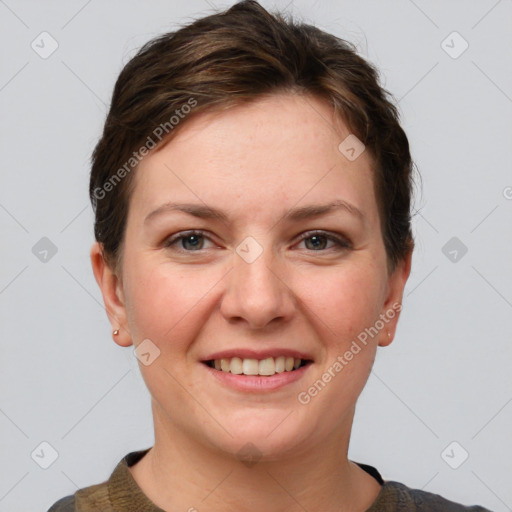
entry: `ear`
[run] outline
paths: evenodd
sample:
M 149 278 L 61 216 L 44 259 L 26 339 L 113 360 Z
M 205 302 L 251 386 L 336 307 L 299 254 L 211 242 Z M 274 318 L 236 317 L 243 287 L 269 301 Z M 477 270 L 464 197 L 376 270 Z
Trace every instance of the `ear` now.
M 95 242 L 91 248 L 90 257 L 94 275 L 102 294 L 106 312 L 112 327 L 112 331 L 119 330 L 118 334 L 113 336 L 114 341 L 119 345 L 125 347 L 132 345 L 132 338 L 128 327 L 125 302 L 122 282 L 105 260 L 100 243 Z
M 402 306 L 403 292 L 411 270 L 412 256 L 412 249 L 406 256 L 406 257 L 398 262 L 396 267 L 388 279 L 387 288 L 387 292 L 380 318 L 384 321 L 384 327 L 380 330 L 379 337 L 379 341 L 378 345 L 383 347 L 387 346 L 393 341 L 396 330 L 398 320 Z

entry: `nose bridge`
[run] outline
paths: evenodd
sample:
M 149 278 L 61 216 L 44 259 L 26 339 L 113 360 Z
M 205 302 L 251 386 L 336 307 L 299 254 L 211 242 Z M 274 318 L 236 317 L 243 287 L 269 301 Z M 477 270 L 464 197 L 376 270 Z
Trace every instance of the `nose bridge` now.
M 258 242 L 253 237 L 248 237 L 238 245 L 233 256 L 233 270 L 229 273 L 228 284 L 222 306 L 223 313 L 228 317 L 236 317 L 245 319 L 252 327 L 262 327 L 274 319 L 280 317 L 287 317 L 291 312 L 293 305 L 289 289 L 284 283 L 279 271 L 282 266 L 271 247 Z
M 267 292 L 275 292 L 276 269 L 276 259 L 270 246 L 267 246 L 259 251 L 255 248 L 250 246 L 250 244 L 244 243 L 237 248 L 237 255 L 235 258 L 235 275 L 238 279 L 237 286 L 244 285 L 255 291 L 259 290 Z

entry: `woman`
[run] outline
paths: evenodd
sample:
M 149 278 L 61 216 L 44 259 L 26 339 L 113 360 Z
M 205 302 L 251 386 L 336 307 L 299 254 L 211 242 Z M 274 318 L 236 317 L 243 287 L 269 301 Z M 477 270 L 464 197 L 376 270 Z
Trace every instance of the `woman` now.
M 356 402 L 370 374 L 378 346 L 388 346 L 394 337 L 414 246 L 410 223 L 412 164 L 408 142 L 388 93 L 379 86 L 377 71 L 359 56 L 349 44 L 308 25 L 297 25 L 266 11 L 254 1 L 246 1 L 147 43 L 122 71 L 117 81 L 103 134 L 93 154 L 90 194 L 96 215 L 92 264 L 117 344 L 124 347 L 134 345 L 142 375 L 151 394 L 155 434 L 154 447 L 126 455 L 108 481 L 82 489 L 56 503 L 49 511 L 180 511 L 296 511 L 486 510 L 459 505 L 439 496 L 383 479 L 375 467 L 350 461 L 347 455 Z

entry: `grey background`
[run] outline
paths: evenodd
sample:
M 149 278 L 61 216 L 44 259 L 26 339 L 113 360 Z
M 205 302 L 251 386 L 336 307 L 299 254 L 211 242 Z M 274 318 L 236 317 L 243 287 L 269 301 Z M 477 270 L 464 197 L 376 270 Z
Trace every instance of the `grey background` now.
M 423 177 L 422 193 L 417 194 L 414 224 L 417 246 L 396 339 L 389 347 L 379 349 L 374 370 L 359 401 L 349 454 L 351 459 L 373 465 L 387 478 L 467 504 L 479 503 L 494 511 L 512 510 L 512 338 L 510 324 L 512 309 L 512 69 L 512 0 L 439 1 L 283 1 L 262 3 L 265 7 L 285 9 L 326 30 L 356 43 L 361 53 L 381 68 L 384 84 L 397 98 L 414 159 Z M 28 1 L 0 0 L 0 126 L 1 156 L 0 221 L 2 237 L 0 280 L 1 349 L 0 368 L 0 511 L 45 511 L 53 502 L 76 489 L 104 481 L 125 453 L 153 445 L 153 432 L 149 396 L 130 348 L 115 345 L 89 263 L 93 218 L 87 194 L 90 155 L 101 129 L 114 83 L 121 68 L 141 44 L 176 25 L 235 3 L 215 0 L 159 1 Z M 465 52 L 453 59 L 441 44 L 455 30 L 470 44 Z M 60 46 L 45 60 L 30 45 L 46 30 Z M 46 441 L 58 452 L 58 459 L 45 470 L 30 457 Z M 448 465 L 445 448 L 455 441 L 470 455 L 457 470 Z M 467 253 L 454 262 L 444 245 L 454 236 L 467 247 Z M 39 242 L 45 236 L 58 248 L 42 262 Z M 452 36 L 445 44 L 458 54 L 464 42 Z M 451 463 L 460 461 L 461 447 L 448 452 Z

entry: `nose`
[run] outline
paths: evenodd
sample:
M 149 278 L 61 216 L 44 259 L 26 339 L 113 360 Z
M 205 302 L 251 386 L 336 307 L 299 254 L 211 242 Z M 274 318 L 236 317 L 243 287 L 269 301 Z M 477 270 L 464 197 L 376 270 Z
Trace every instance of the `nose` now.
M 221 313 L 229 322 L 245 322 L 250 329 L 263 329 L 271 323 L 286 322 L 291 318 L 296 307 L 296 301 L 294 292 L 284 269 L 284 265 L 279 263 L 270 249 L 265 248 L 260 256 L 252 262 L 248 262 L 237 253 L 233 252 L 233 268 L 226 277 L 226 288 L 222 298 Z

